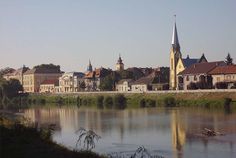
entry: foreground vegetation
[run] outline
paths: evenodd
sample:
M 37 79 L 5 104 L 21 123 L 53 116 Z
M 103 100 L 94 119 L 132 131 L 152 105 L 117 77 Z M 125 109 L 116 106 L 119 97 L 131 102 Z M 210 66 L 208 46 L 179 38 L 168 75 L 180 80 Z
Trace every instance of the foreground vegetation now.
M 54 158 L 52 157 L 61 158 L 66 158 L 64 157 L 73 158 L 100 158 L 104 157 L 90 151 L 72 151 L 62 146 L 52 142 L 51 137 L 52 132 L 50 128 L 43 128 L 39 129 L 35 126 L 21 123 L 25 121 L 16 122 L 15 119 L 11 119 L 5 115 L 1 114 L 0 119 L 0 130 L 1 134 L 0 141 L 0 153 L 1 157 L 8 158 L 12 157 L 17 158 L 32 158 L 30 157 L 39 158 Z

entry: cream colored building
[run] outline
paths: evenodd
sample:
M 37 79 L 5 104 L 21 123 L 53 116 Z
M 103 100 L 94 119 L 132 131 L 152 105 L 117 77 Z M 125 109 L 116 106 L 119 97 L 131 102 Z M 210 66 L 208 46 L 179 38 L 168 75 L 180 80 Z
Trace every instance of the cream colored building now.
M 216 83 L 221 82 L 226 82 L 228 84 L 228 88 L 231 88 L 231 85 L 232 87 L 235 82 L 236 84 L 236 65 L 226 65 L 224 66 L 219 66 L 214 69 L 209 73 L 212 77 L 212 81 L 213 85 L 216 85 Z
M 25 92 L 29 92 L 31 93 L 36 92 L 40 92 L 40 87 L 41 83 L 42 83 L 46 80 L 58 80 L 59 78 L 62 74 L 59 72 L 51 70 L 39 69 L 33 68 L 33 69 L 26 71 L 23 75 L 23 87 Z
M 116 91 L 123 92 L 131 91 L 131 84 L 133 80 L 131 79 L 122 79 L 124 80 L 120 80 L 116 85 Z
M 40 93 L 53 93 L 57 92 L 57 89 L 56 88 L 59 84 L 58 78 L 57 80 L 47 80 L 43 81 L 40 85 Z
M 59 79 L 59 92 L 76 92 L 81 91 L 80 86 L 81 83 L 84 82 L 83 76 L 84 78 L 84 73 L 78 72 L 67 72 L 69 73 L 64 73 Z
M 19 80 L 22 85 L 23 83 L 23 73 L 27 71 L 28 70 L 30 69 L 24 66 L 23 67 L 18 69 L 11 73 L 6 74 L 2 77 L 6 79 L 6 80 L 15 79 Z

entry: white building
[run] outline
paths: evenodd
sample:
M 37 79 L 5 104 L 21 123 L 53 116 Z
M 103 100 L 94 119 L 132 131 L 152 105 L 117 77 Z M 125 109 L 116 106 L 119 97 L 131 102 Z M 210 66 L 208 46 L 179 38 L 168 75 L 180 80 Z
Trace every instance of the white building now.
M 116 91 L 123 92 L 131 91 L 131 83 L 134 81 L 131 79 L 122 79 L 124 80 L 120 80 L 116 85 Z
M 59 79 L 59 92 L 75 92 L 82 91 L 81 87 L 80 86 L 82 82 L 84 82 L 83 76 L 84 78 L 84 73 L 78 72 L 67 72 L 69 73 L 64 73 Z

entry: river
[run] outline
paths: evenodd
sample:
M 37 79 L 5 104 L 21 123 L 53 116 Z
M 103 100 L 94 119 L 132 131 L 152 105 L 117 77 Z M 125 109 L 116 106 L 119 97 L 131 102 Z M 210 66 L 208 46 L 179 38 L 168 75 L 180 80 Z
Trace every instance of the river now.
M 79 135 L 75 133 L 81 127 L 87 129 L 91 129 L 101 136 L 101 138 L 96 144 L 94 151 L 103 154 L 117 155 L 125 157 L 136 150 L 139 146 L 143 146 L 153 155 L 159 155 L 168 158 L 225 158 L 236 158 L 236 113 L 229 113 L 217 111 L 211 111 L 202 109 L 170 108 L 148 108 L 117 110 L 104 110 L 93 108 L 78 108 L 75 106 L 63 106 L 59 107 L 53 106 L 42 106 L 23 110 L 24 116 L 28 118 L 32 121 L 37 122 L 41 126 L 51 124 L 55 124 L 56 128 L 53 134 L 53 140 L 58 143 L 62 144 L 71 149 L 75 149 L 76 143 Z M 205 128 L 211 129 L 225 134 L 221 136 L 207 137 L 201 136 L 202 130 Z

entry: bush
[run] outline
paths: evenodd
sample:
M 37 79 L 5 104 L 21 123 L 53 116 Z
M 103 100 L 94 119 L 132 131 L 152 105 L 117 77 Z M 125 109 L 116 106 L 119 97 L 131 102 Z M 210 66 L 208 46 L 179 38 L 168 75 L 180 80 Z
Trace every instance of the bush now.
M 168 97 L 164 98 L 164 106 L 169 107 L 177 106 L 176 105 L 176 101 L 174 97 Z
M 107 108 L 112 108 L 113 104 L 113 100 L 111 96 L 107 96 L 104 100 L 104 106 Z
M 114 102 L 115 108 L 122 109 L 124 109 L 126 106 L 126 99 L 124 95 L 120 94 L 116 95 L 114 97 Z
M 64 103 L 64 99 L 60 96 L 56 96 L 55 101 L 55 103 L 59 104 L 63 104 Z
M 147 99 L 146 102 L 146 106 L 151 107 L 155 107 L 156 105 L 156 101 L 151 99 Z
M 146 106 L 146 102 L 144 98 L 140 100 L 139 104 L 141 108 L 147 107 Z
M 197 87 L 196 83 L 190 82 L 188 86 L 187 87 L 188 90 L 196 90 L 197 88 Z
M 215 84 L 215 88 L 220 89 L 227 89 L 228 87 L 227 83 L 225 82 L 218 82 Z
M 104 96 L 97 96 L 96 99 L 96 104 L 98 108 L 103 108 L 103 104 Z

